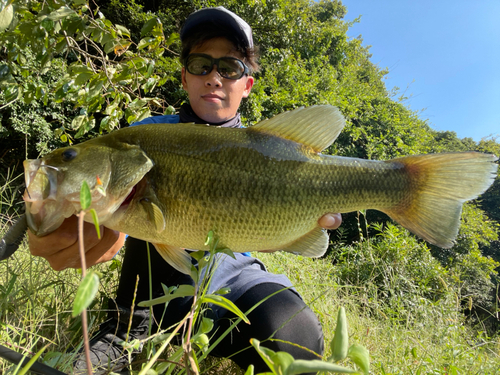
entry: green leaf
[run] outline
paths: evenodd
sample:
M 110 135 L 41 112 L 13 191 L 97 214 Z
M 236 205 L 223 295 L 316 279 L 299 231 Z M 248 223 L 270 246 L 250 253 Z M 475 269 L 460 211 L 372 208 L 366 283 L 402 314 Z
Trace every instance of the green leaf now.
M 276 353 L 270 349 L 263 347 L 260 346 L 260 341 L 252 338 L 250 341 L 251 344 L 256 350 L 267 365 L 270 369 L 271 369 L 275 368 L 271 358 L 271 356 Z
M 146 37 L 146 38 L 141 39 L 138 45 L 138 50 L 141 50 L 152 44 L 155 40 L 155 39 L 150 37 Z
M 328 362 L 326 362 L 319 360 L 295 360 L 288 367 L 284 375 L 293 375 L 307 373 L 315 373 L 320 371 L 337 373 L 346 374 L 344 373 L 353 374 L 359 374 L 358 371 Z
M 62 6 L 62 7 L 49 14 L 48 18 L 52 20 L 53 21 L 57 21 L 66 18 L 71 15 L 76 14 L 73 10 L 66 6 Z
M 144 108 L 136 112 L 133 112 L 130 108 L 126 110 L 128 114 L 126 118 L 126 119 L 129 124 L 140 121 L 146 118 L 151 116 L 151 114 L 149 108 Z
M 244 375 L 254 375 L 254 365 L 249 365 L 248 369 L 247 370 Z
M 416 347 L 414 347 L 411 349 L 411 353 L 414 359 L 415 358 L 416 360 L 417 356 L 417 351 Z
M 242 319 L 245 323 L 250 324 L 249 320 L 243 312 L 231 301 L 224 297 L 220 295 L 215 295 L 211 294 L 203 296 L 200 300 L 201 303 L 211 303 L 222 307 L 229 311 L 233 312 L 236 315 Z
M 141 36 L 144 36 L 150 33 L 157 24 L 161 22 L 155 17 L 146 22 L 143 26 L 141 30 Z
M 91 85 L 89 89 L 89 95 L 88 93 L 89 98 L 91 98 L 95 96 L 100 96 L 101 94 L 101 90 L 103 86 L 104 82 L 104 79 L 101 79 Z
M 222 253 L 228 255 L 234 259 L 236 259 L 236 257 L 233 251 L 228 248 L 223 248 L 221 249 L 216 249 L 217 254 L 218 253 Z
M 48 31 L 54 30 L 55 22 L 49 18 L 45 18 L 41 23 L 41 26 Z
M 84 179 L 80 192 L 80 202 L 82 210 L 86 210 L 90 207 L 91 203 L 91 194 L 90 189 L 87 182 Z
M 214 293 L 217 294 L 224 295 L 229 293 L 231 292 L 231 288 L 229 287 L 224 287 L 219 289 Z
M 294 360 L 293 356 L 287 352 L 279 351 L 274 354 L 274 355 L 270 357 L 273 362 L 275 367 L 274 368 L 277 373 L 282 374 L 280 373 L 286 374 L 289 367 L 293 362 Z
M 45 53 L 40 60 L 40 64 L 42 68 L 45 68 L 50 67 L 52 58 L 52 55 L 49 50 L 49 52 Z M 66 93 L 69 87 L 67 88 L 66 88 L 64 92 Z M 63 86 L 63 87 L 67 85 L 67 83 Z
M 115 25 L 115 26 L 119 33 L 121 33 L 122 36 L 130 37 L 130 32 L 126 27 L 119 25 Z
M 72 74 L 77 75 L 75 74 L 86 73 L 93 73 L 93 70 L 87 66 L 85 65 L 77 64 L 79 65 L 72 65 L 69 69 Z
M 165 115 L 174 115 L 176 112 L 175 108 L 171 105 L 170 105 L 165 109 L 164 114 Z
M 347 355 L 350 359 L 353 362 L 362 370 L 365 375 L 369 374 L 370 367 L 369 352 L 364 346 L 358 345 L 353 344 L 349 349 Z
M 180 35 L 177 33 L 172 33 L 169 37 L 165 43 L 167 46 L 171 44 L 180 39 Z
M 173 291 L 173 293 L 157 298 L 147 301 L 140 302 L 138 305 L 142 307 L 147 307 L 166 303 L 173 299 L 177 298 L 181 298 L 189 296 L 193 296 L 195 292 L 194 286 L 190 285 L 181 285 Z
M 210 230 L 207 235 L 206 240 L 204 244 L 206 246 L 211 245 L 214 240 L 214 232 L 211 230 Z
M 98 238 L 99 239 L 101 239 L 101 236 L 99 222 L 97 214 L 98 213 L 94 210 L 96 209 L 91 209 L 90 212 L 92 216 Z
M 78 75 L 74 82 L 76 86 L 80 86 L 86 83 L 93 75 L 93 73 L 82 73 Z
M 81 314 L 84 309 L 88 307 L 93 300 L 95 296 L 98 291 L 99 282 L 99 278 L 96 272 L 90 270 L 80 284 L 76 293 L 75 300 L 73 306 L 72 316 L 75 317 L 80 314 Z
M 213 329 L 214 325 L 213 319 L 207 318 L 208 317 L 203 317 L 199 332 L 204 334 L 208 333 Z
M 86 116 L 84 115 L 78 115 L 80 116 L 76 116 L 72 121 L 70 127 L 71 129 L 76 130 L 80 128 L 86 118 Z
M 50 344 L 47 344 L 38 351 L 27 363 L 19 372 L 16 373 L 19 375 L 23 375 L 29 373 L 30 370 L 33 365 L 38 359 L 45 350 Z
M 333 362 L 337 362 L 345 359 L 347 355 L 349 346 L 348 345 L 348 332 L 347 321 L 344 307 L 341 307 L 338 313 L 337 324 L 334 337 L 330 344 L 332 355 L 330 358 Z
M 13 86 L 9 86 L 4 92 L 4 96 L 6 104 L 7 103 L 14 101 L 20 97 L 21 93 L 20 87 L 17 85 L 11 85 Z
M 143 92 L 147 93 L 153 90 L 157 83 L 158 79 L 151 77 L 147 79 L 146 83 L 145 83 L 140 87 L 145 91 Z
M 208 349 L 209 341 L 209 339 L 207 335 L 205 334 L 198 334 L 192 337 L 192 341 L 198 345 L 199 347 L 205 351 Z
M 12 4 L 8 4 L 0 13 L 0 32 L 2 32 L 8 28 L 12 22 L 12 21 L 14 17 L 14 12 Z
M 7 78 L 10 74 L 10 69 L 8 65 L 3 64 L 1 65 L 0 66 L 0 80 L 3 80 Z
M 30 89 L 29 91 L 25 91 L 23 101 L 24 99 L 24 103 L 27 104 L 31 103 L 35 98 L 35 89 L 30 87 Z

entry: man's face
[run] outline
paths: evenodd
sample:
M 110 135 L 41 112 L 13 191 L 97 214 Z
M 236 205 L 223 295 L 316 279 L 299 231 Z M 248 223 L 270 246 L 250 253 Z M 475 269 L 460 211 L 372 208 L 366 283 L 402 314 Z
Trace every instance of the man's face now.
M 241 100 L 249 95 L 254 82 L 253 76 L 245 76 L 237 80 L 222 78 L 218 73 L 215 67 L 209 74 L 201 76 L 190 74 L 183 66 L 182 71 L 182 80 L 183 88 L 187 91 L 192 109 L 198 117 L 210 123 L 220 123 L 228 120 L 234 117 L 238 110 Z M 208 41 L 190 51 L 192 53 L 201 53 L 209 55 L 214 58 L 227 57 L 234 57 L 240 59 L 244 58 L 239 52 L 235 50 L 233 44 L 225 38 L 216 38 Z

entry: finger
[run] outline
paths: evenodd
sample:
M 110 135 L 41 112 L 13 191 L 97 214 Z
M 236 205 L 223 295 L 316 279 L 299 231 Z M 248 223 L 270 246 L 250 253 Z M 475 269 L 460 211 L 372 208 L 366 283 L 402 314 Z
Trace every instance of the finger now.
M 342 222 L 342 218 L 341 214 L 335 213 L 328 213 L 330 214 L 326 214 L 319 219 L 318 224 L 323 228 L 332 230 L 336 229 L 340 226 Z
M 87 267 L 100 263 L 106 262 L 114 258 L 118 251 L 123 247 L 125 240 L 125 234 L 105 228 L 104 231 L 105 231 L 102 240 L 96 246 L 86 253 Z
M 55 254 L 64 249 L 75 244 L 78 238 L 77 231 L 77 217 L 72 216 L 65 220 L 57 230 L 43 237 L 39 237 L 32 233 L 31 230 L 28 230 L 28 238 L 30 251 L 32 255 L 46 257 Z
M 48 251 L 44 251 L 42 256 L 46 258 L 50 265 L 54 270 L 59 271 L 68 268 L 81 268 L 81 263 L 79 245 L 78 234 L 75 241 L 70 245 L 63 249 L 54 250 L 49 253 Z M 94 224 L 84 223 L 84 230 L 83 243 L 85 254 L 91 250 L 101 241 L 97 236 Z M 103 249 L 102 252 L 104 252 L 108 249 Z M 101 253 L 97 258 L 101 256 Z
M 75 242 L 74 244 L 68 247 L 53 254 L 45 256 L 50 265 L 54 270 L 59 271 L 69 268 L 81 268 L 81 263 L 80 259 L 78 242 Z

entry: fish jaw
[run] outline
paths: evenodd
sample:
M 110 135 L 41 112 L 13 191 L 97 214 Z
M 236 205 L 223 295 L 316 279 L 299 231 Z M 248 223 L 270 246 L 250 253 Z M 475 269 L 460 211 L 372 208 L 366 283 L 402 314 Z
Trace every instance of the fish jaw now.
M 28 226 L 35 235 L 42 236 L 51 232 L 56 229 L 61 225 L 65 218 L 71 216 L 75 211 L 73 207 L 66 202 L 56 201 L 58 178 L 58 170 L 44 164 L 44 159 L 35 159 L 33 160 L 25 160 L 23 163 L 25 171 L 25 181 L 26 189 L 23 197 L 26 207 L 26 215 Z
M 75 184 L 74 189 L 68 189 L 68 181 L 64 182 L 65 176 L 64 171 L 56 167 L 49 165 L 44 159 L 24 160 L 26 190 L 23 196 L 26 207 L 26 215 L 28 226 L 33 233 L 40 237 L 49 234 L 58 228 L 65 219 L 75 214 L 81 210 L 80 195 L 79 187 L 82 183 Z M 91 207 L 97 211 L 99 216 L 105 217 L 109 216 L 108 207 L 115 208 L 119 206 L 120 202 L 113 204 L 112 197 L 106 197 L 106 193 L 102 184 L 102 180 L 99 178 L 100 185 L 97 183 L 91 191 L 92 202 Z M 110 178 L 104 178 L 105 182 Z

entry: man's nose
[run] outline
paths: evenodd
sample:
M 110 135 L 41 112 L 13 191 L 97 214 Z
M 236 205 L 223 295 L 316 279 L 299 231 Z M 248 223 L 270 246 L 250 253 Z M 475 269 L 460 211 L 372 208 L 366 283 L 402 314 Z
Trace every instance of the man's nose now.
M 222 78 L 217 69 L 217 66 L 214 64 L 211 71 L 206 77 L 205 85 L 208 86 L 213 86 L 218 87 L 222 86 Z

